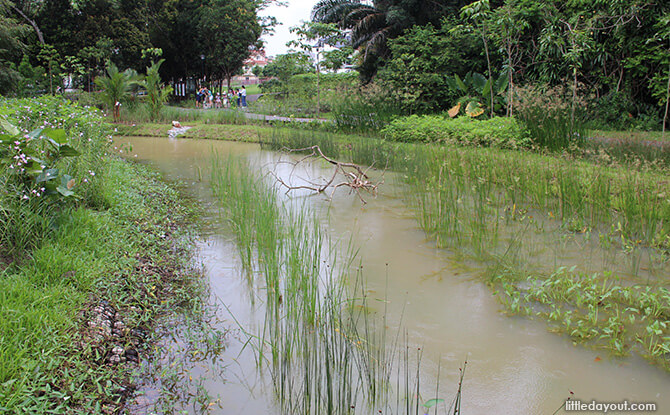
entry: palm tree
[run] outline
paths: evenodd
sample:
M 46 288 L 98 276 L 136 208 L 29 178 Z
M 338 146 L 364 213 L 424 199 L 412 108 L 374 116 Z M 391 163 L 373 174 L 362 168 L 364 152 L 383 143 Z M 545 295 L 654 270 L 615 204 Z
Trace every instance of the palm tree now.
M 141 85 L 147 90 L 147 103 L 149 108 L 151 120 L 157 119 L 164 104 L 168 99 L 173 90 L 171 86 L 165 86 L 161 81 L 159 70 L 165 59 L 162 59 L 157 62 L 152 62 L 151 66 L 147 68 L 147 75 Z
M 113 113 L 114 122 L 118 121 L 120 115 L 119 110 L 121 103 L 127 100 L 133 88 L 142 82 L 142 77 L 135 71 L 130 69 L 120 72 L 115 64 L 109 62 L 107 68 L 107 77 L 96 77 L 95 82 L 102 90 L 100 97 L 102 101 L 108 109 L 112 109 Z
M 359 50 L 360 58 L 359 71 L 364 81 L 369 81 L 376 71 L 378 60 L 389 54 L 385 43 L 389 37 L 396 35 L 400 28 L 392 22 L 387 21 L 388 2 L 376 1 L 371 5 L 357 0 L 320 0 L 312 10 L 312 19 L 318 22 L 338 24 L 342 29 L 351 29 L 351 41 L 353 48 Z

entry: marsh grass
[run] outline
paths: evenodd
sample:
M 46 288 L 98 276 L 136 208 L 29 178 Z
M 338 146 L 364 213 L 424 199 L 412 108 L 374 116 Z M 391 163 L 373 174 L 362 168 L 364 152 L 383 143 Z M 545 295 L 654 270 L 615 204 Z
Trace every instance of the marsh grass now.
M 522 303 L 533 301 L 532 294 L 527 295 L 524 281 L 551 282 L 556 268 L 562 265 L 558 257 L 549 259 L 548 264 L 532 264 L 538 238 L 550 245 L 564 245 L 575 239 L 583 254 L 603 258 L 602 268 L 588 278 L 595 284 L 615 285 L 617 290 L 646 290 L 654 302 L 667 301 L 667 267 L 670 249 L 670 184 L 663 170 L 644 169 L 634 170 L 621 165 L 592 163 L 568 158 L 514 151 L 400 144 L 354 137 L 345 141 L 334 135 L 282 131 L 278 130 L 266 145 L 278 150 L 316 144 L 329 147 L 329 156 L 366 165 L 384 160 L 389 169 L 397 171 L 408 190 L 408 202 L 415 212 L 420 226 L 441 247 L 446 247 L 489 265 L 492 270 L 491 275 L 506 277 L 490 280 L 491 285 L 502 292 L 511 290 L 503 304 L 512 312 L 519 312 Z M 602 294 L 598 304 L 576 309 L 572 321 L 590 322 L 588 335 L 572 327 L 563 329 L 575 339 L 622 354 L 636 351 L 667 368 L 670 326 L 665 315 L 648 316 L 644 327 L 625 328 L 630 335 L 623 338 L 613 328 L 622 302 L 607 294 Z M 630 283 L 611 275 L 607 258 L 618 255 L 630 264 Z M 643 308 L 643 302 L 634 299 L 624 304 L 636 314 Z M 642 255 L 648 259 L 647 278 L 638 277 Z M 555 310 L 542 316 L 551 321 L 567 318 Z M 551 297 L 549 302 L 559 310 L 568 299 Z M 581 293 L 586 289 L 577 283 L 571 290 Z M 585 252 L 593 237 L 597 247 Z M 580 273 L 575 273 L 561 280 L 575 279 Z M 503 280 L 510 285 L 501 288 Z M 630 298 L 638 298 L 631 291 Z
M 409 352 L 407 337 L 403 347 L 397 334 L 394 338 L 386 327 L 386 310 L 382 315 L 383 322 L 374 319 L 366 296 L 361 266 L 353 266 L 355 249 L 349 243 L 342 254 L 324 232 L 317 217 L 305 206 L 296 206 L 281 202 L 276 189 L 268 184 L 245 163 L 237 159 L 214 158 L 212 182 L 214 191 L 223 208 L 222 213 L 229 222 L 236 237 L 247 275 L 263 278 L 258 283 L 264 293 L 265 317 L 261 332 L 251 338 L 259 368 L 269 370 L 275 395 L 283 413 L 316 413 L 343 414 L 376 412 L 418 414 L 421 393 L 420 372 L 420 354 L 415 356 Z
M 498 220 L 491 217 L 494 211 L 508 212 L 515 218 L 519 212 L 534 210 L 542 213 L 552 220 L 559 220 L 566 230 L 601 229 L 607 234 L 612 227 L 628 241 L 665 250 L 670 249 L 670 224 L 665 218 L 670 217 L 670 183 L 663 171 L 633 170 L 617 165 L 608 166 L 571 159 L 526 152 L 403 144 L 357 137 L 345 141 L 336 135 L 313 132 L 276 130 L 264 146 L 276 150 L 306 147 L 317 144 L 330 157 L 367 165 L 374 164 L 379 168 L 387 167 L 400 173 L 404 176 L 416 205 L 421 208 L 421 225 L 431 232 L 441 229 L 443 233 L 454 233 L 456 224 L 462 225 L 466 220 L 479 229 L 469 233 L 480 239 L 485 236 L 476 235 L 493 228 L 484 226 L 487 216 L 497 226 Z M 580 229 L 573 229 L 575 224 L 584 224 Z M 459 214 L 447 215 L 446 209 Z

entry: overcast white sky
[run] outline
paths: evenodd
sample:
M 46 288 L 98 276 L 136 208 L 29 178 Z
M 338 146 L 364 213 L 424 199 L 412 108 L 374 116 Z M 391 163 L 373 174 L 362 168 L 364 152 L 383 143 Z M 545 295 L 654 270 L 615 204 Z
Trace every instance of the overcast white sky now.
M 288 49 L 285 44 L 292 39 L 292 35 L 289 31 L 290 27 L 299 25 L 303 21 L 309 21 L 312 8 L 316 4 L 318 0 L 287 0 L 288 7 L 280 7 L 273 5 L 262 11 L 261 15 L 270 16 L 275 16 L 281 25 L 275 26 L 275 34 L 272 36 L 264 36 L 263 39 L 266 44 L 266 55 L 271 56 L 287 53 Z

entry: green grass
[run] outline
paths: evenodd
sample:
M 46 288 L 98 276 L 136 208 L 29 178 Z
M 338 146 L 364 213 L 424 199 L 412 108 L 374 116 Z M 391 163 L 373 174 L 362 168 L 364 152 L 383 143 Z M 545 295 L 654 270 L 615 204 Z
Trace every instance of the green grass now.
M 145 168 L 107 155 L 109 127 L 102 123 L 99 114 L 52 99 L 36 100 L 7 100 L 1 102 L 0 109 L 22 128 L 30 129 L 47 123 L 64 128 L 72 145 L 80 151 L 81 155 L 60 165 L 76 178 L 78 201 L 67 203 L 35 198 L 14 200 L 10 191 L 1 193 L 2 208 L 0 236 L 3 252 L 0 274 L 0 412 L 12 414 L 35 413 L 113 412 L 121 407 L 131 386 L 132 366 L 107 364 L 106 358 L 116 342 L 126 346 L 138 347 L 129 330 L 152 332 L 159 316 L 169 311 L 199 314 L 203 289 L 201 275 L 188 269 L 191 210 L 185 207 L 178 193 Z M 114 340 L 94 341 L 87 322 L 92 316 L 90 310 L 104 299 L 122 316 L 128 330 Z M 7 184 L 7 171 L 1 170 L 0 183 Z
M 257 142 L 264 137 L 269 137 L 272 133 L 272 127 L 268 127 L 249 125 L 209 124 L 198 121 L 193 122 L 183 122 L 183 126 L 193 127 L 184 134 L 179 136 L 181 138 L 190 138 L 209 139 L 250 142 Z M 116 126 L 118 134 L 124 136 L 140 136 L 161 137 L 168 138 L 168 132 L 172 127 L 171 123 L 140 123 L 142 124 L 132 125 L 120 124 Z
M 245 88 L 247 92 L 247 95 L 255 94 L 259 94 L 262 93 L 262 92 L 259 85 L 257 84 L 253 84 L 251 85 L 246 85 Z M 241 88 L 241 85 L 233 85 L 232 87 L 233 89 L 237 89 Z
M 662 140 L 662 131 L 613 131 L 593 130 L 588 132 L 589 137 L 593 137 L 600 138 L 618 140 L 640 141 L 651 140 Z M 670 138 L 670 134 L 666 133 L 665 138 L 666 142 Z
M 99 211 L 84 208 L 62 213 L 61 224 L 51 237 L 47 238 L 23 263 L 11 265 L 0 279 L 0 335 L 3 340 L 0 352 L 0 407 L 11 413 L 66 413 L 76 406 L 93 412 L 100 403 L 114 405 L 122 399 L 118 389 L 127 386 L 129 375 L 124 368 L 104 366 L 99 355 L 107 352 L 85 343 L 82 347 L 84 316 L 79 314 L 98 298 L 108 299 L 118 310 L 127 311 L 132 307 L 140 307 L 145 312 L 128 317 L 151 322 L 162 312 L 193 303 L 188 286 L 195 280 L 187 277 L 182 281 L 170 281 L 160 274 L 150 275 L 137 274 L 136 267 L 140 257 L 166 266 L 174 259 L 164 258 L 172 243 L 164 237 L 170 230 L 165 227 L 183 220 L 187 212 L 179 206 L 177 193 L 161 183 L 146 170 L 119 160 L 110 160 L 103 190 L 110 206 L 109 210 Z M 147 295 L 152 286 L 160 298 Z

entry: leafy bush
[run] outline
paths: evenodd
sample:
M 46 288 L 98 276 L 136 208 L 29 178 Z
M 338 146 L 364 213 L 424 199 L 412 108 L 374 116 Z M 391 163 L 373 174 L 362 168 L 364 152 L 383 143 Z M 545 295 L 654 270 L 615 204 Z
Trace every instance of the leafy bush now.
M 496 117 L 488 120 L 479 120 L 463 117 L 452 119 L 439 115 L 427 115 L 421 116 L 414 115 L 395 119 L 381 131 L 382 136 L 391 141 L 410 142 L 437 142 L 473 146 L 508 148 L 513 149 L 530 147 L 530 141 L 526 132 L 515 118 Z
M 271 80 L 261 85 L 263 93 L 274 92 L 282 92 L 286 94 L 265 96 L 251 105 L 254 112 L 270 115 L 275 115 L 305 117 L 317 116 L 329 112 L 350 95 L 353 94 L 358 83 L 356 73 L 334 74 L 319 74 L 319 85 L 320 97 L 319 104 L 319 114 L 317 114 L 317 75 L 313 73 L 292 75 L 285 83 L 278 80 Z
M 623 92 L 613 92 L 590 101 L 587 108 L 588 120 L 588 125 L 591 129 L 610 130 L 637 130 L 648 131 L 661 129 L 661 115 L 658 107 L 633 100 L 629 95 Z
M 378 133 L 380 129 L 389 123 L 393 118 L 404 115 L 402 103 L 398 101 L 397 96 L 386 88 L 378 84 L 371 83 L 342 97 L 340 101 L 333 107 L 333 112 L 336 129 L 343 132 L 370 133 Z
M 13 256 L 38 245 L 43 238 L 55 228 L 60 216 L 76 203 L 99 207 L 107 205 L 100 187 L 100 180 L 105 171 L 105 155 L 109 145 L 107 128 L 98 110 L 74 104 L 66 100 L 52 97 L 30 100 L 10 100 L 0 99 L 0 117 L 3 121 L 0 130 L 0 247 Z

